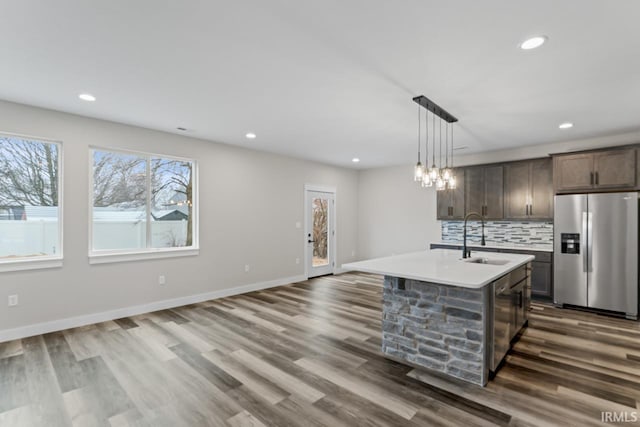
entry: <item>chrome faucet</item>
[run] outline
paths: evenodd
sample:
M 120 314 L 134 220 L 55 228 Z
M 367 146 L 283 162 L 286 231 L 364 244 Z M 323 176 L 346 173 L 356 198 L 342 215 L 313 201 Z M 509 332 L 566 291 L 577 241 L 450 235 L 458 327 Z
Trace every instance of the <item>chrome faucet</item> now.
M 472 216 L 476 216 L 481 220 L 482 226 L 482 231 L 481 246 L 486 246 L 485 237 L 485 220 L 483 216 L 476 212 L 470 212 L 464 217 L 463 240 L 462 258 L 469 258 L 471 253 L 470 249 L 467 249 L 467 223 L 468 219 Z

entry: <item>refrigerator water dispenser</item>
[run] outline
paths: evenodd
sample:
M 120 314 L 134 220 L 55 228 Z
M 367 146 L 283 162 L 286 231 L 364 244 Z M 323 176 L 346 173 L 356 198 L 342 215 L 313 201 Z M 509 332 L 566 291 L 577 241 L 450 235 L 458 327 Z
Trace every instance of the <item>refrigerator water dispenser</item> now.
M 566 254 L 580 254 L 580 234 L 568 233 L 561 233 L 561 253 Z

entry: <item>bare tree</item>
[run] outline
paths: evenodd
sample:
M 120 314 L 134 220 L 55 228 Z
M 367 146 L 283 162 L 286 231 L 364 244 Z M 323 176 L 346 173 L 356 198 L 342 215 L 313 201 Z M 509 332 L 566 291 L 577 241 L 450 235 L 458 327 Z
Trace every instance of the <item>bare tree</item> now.
M 146 205 L 146 158 L 107 152 L 94 152 L 93 182 L 94 192 L 94 207 L 121 206 L 125 204 L 129 207 L 137 207 Z
M 328 223 L 328 200 L 326 199 L 317 198 L 313 200 L 313 226 L 314 248 L 314 256 L 321 258 L 327 258 Z
M 191 162 L 157 158 L 159 159 L 152 159 L 152 195 L 153 205 L 157 207 L 166 206 L 172 207 L 177 205 L 187 207 L 187 227 L 186 246 L 191 246 L 193 243 L 193 170 Z M 176 194 L 184 196 L 179 200 L 171 200 Z
M 18 137 L 0 137 L 0 205 L 9 206 L 58 206 L 58 179 L 59 175 L 58 164 L 59 151 L 57 145 L 52 143 L 26 140 Z

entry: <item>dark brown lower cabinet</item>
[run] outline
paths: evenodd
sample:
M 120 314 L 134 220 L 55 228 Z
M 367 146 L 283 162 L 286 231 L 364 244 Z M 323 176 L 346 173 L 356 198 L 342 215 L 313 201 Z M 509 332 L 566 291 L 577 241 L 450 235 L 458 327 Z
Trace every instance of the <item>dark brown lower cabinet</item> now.
M 532 292 L 532 296 L 548 299 L 553 299 L 552 275 L 553 273 L 552 262 L 540 262 L 534 261 L 531 263 L 532 267 L 531 282 Z
M 545 251 L 533 251 L 484 247 L 474 247 L 471 248 L 472 252 L 512 253 L 517 254 L 532 255 L 536 258 L 531 262 L 532 269 L 531 276 L 531 292 L 533 298 L 541 300 L 553 300 L 553 253 Z M 448 249 L 462 250 L 462 245 L 453 243 L 454 244 L 431 244 L 429 248 L 435 249 L 439 248 Z

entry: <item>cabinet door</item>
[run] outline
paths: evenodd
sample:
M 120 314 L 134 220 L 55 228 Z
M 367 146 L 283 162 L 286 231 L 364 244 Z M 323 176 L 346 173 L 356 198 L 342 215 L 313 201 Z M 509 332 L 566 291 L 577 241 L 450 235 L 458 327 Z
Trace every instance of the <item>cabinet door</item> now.
M 504 215 L 504 185 L 503 166 L 490 166 L 484 168 L 485 190 L 485 215 L 487 219 L 503 219 Z
M 451 219 L 450 211 L 451 205 L 451 190 L 442 190 L 437 192 L 437 220 L 444 220 Z
M 465 180 L 464 178 L 465 174 L 464 169 L 454 169 L 454 174 L 456 178 L 457 184 L 455 189 L 451 190 L 451 195 L 452 215 L 451 219 L 464 219 L 465 213 Z
M 471 167 L 465 169 L 465 214 L 471 212 L 475 212 L 479 214 L 482 214 L 484 203 L 484 169 L 481 167 Z
M 531 278 L 531 291 L 534 296 L 538 297 L 549 298 L 549 299 L 553 298 L 552 275 L 552 264 L 544 262 L 534 262 L 531 263 L 532 267 Z
M 524 219 L 528 218 L 528 206 L 530 202 L 530 172 L 531 166 L 530 162 L 519 162 L 505 165 L 505 217 L 509 219 Z
M 567 192 L 581 190 L 589 190 L 593 188 L 594 156 L 592 153 L 584 153 L 586 154 L 562 155 L 554 158 L 554 175 L 556 192 Z
M 531 191 L 530 202 L 530 208 L 529 217 L 539 219 L 553 219 L 554 192 L 553 191 L 553 176 L 552 163 L 551 159 L 543 159 L 531 161 L 531 181 L 530 185 Z
M 594 168 L 596 175 L 595 180 L 596 188 L 634 188 L 636 185 L 636 156 L 635 149 L 626 149 L 622 150 L 612 150 L 594 153 Z

